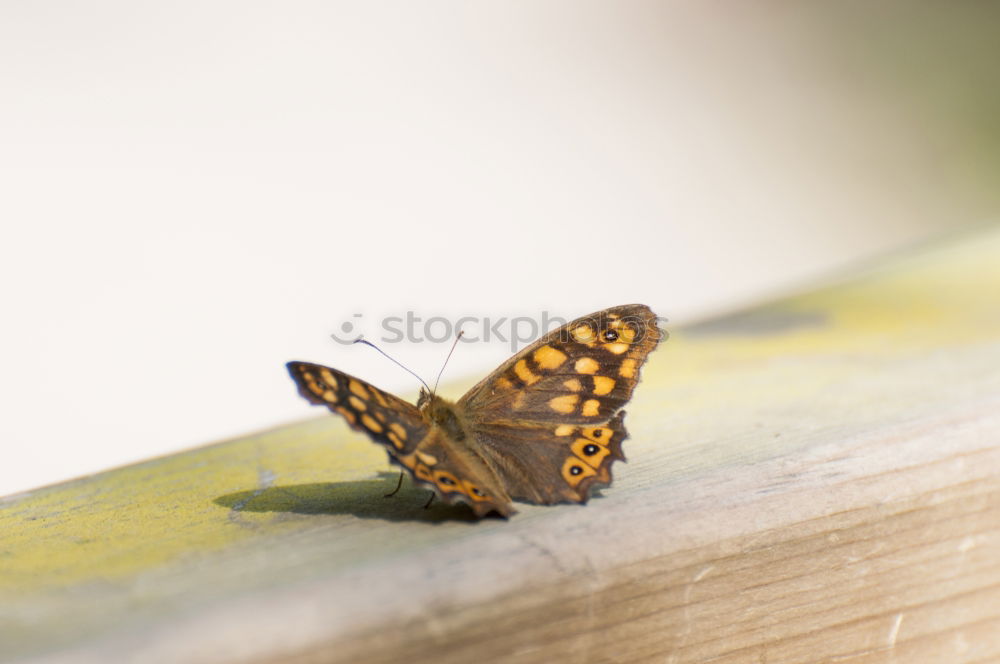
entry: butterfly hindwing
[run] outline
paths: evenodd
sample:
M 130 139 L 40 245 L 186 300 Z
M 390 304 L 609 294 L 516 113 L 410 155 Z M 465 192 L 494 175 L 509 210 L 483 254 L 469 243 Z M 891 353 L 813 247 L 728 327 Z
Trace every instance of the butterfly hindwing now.
M 302 396 L 315 405 L 325 405 L 332 411 L 341 415 L 353 429 L 365 432 L 372 440 L 387 447 L 393 457 L 411 453 L 428 434 L 429 427 L 416 407 L 359 379 L 332 368 L 310 363 L 292 361 L 286 365 Z
M 398 456 L 391 459 L 408 470 L 416 483 L 433 490 L 447 502 L 452 503 L 462 501 L 470 505 L 476 514 L 481 517 L 491 512 L 496 512 L 504 516 L 509 516 L 517 512 L 510 503 L 511 499 L 497 475 L 484 461 L 480 455 L 472 452 L 460 442 L 451 439 L 439 429 L 434 429 L 417 447 L 412 453 Z
M 611 463 L 625 460 L 621 444 L 628 436 L 623 423 L 625 412 L 620 410 L 609 422 L 596 425 L 560 425 L 514 422 L 483 423 L 477 427 L 477 434 L 481 436 L 483 453 L 492 463 L 512 498 L 539 504 L 551 504 L 561 502 L 586 502 L 594 485 L 608 485 L 612 482 Z

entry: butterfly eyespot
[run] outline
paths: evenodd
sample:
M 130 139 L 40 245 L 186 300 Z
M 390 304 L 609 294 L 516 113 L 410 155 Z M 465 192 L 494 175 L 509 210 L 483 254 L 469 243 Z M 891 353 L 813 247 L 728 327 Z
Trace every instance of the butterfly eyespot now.
M 440 484 L 447 486 L 452 486 L 457 483 L 449 477 L 441 476 L 438 480 Z
M 611 452 L 608 448 L 602 445 L 592 442 L 585 438 L 577 438 L 571 446 L 571 450 L 577 459 L 582 461 L 591 468 L 596 469 L 600 469 L 605 459 Z M 574 464 L 574 457 L 570 457 L 570 459 L 567 463 L 567 468 L 571 468 Z M 584 467 L 584 472 L 588 471 L 588 467 Z
M 608 329 L 603 333 L 603 337 L 605 341 L 610 342 L 616 341 L 619 337 L 618 332 L 613 329 Z
M 491 500 L 490 496 L 474 484 L 468 481 L 464 481 L 461 488 L 467 496 L 476 501 L 482 501 Z
M 575 476 L 580 475 L 583 471 L 582 467 L 574 465 L 570 467 L 569 471 L 571 475 Z

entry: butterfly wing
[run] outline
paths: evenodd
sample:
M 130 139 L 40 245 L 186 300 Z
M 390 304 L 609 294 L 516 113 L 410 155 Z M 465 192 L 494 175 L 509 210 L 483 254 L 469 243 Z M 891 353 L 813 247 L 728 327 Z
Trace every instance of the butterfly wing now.
M 510 498 L 501 481 L 482 458 L 457 441 L 450 439 L 440 428 L 434 428 L 412 453 L 399 456 L 396 460 L 399 464 L 408 469 L 416 482 L 435 491 L 446 502 L 453 503 L 461 501 L 469 504 L 478 517 L 482 517 L 491 512 L 496 512 L 506 517 L 516 513 Z
M 494 467 L 512 497 L 543 504 L 567 501 L 586 502 L 593 485 L 611 483 L 611 463 L 625 458 L 620 445 L 627 436 L 622 406 L 629 400 L 639 379 L 641 366 L 663 337 L 654 313 L 643 304 L 617 306 L 579 318 L 550 333 L 517 354 L 473 388 L 459 402 L 487 461 Z
M 286 365 L 302 396 L 315 405 L 323 405 L 342 416 L 352 428 L 363 432 L 387 449 L 390 460 L 406 469 L 418 484 L 433 490 L 447 502 L 466 501 L 480 517 L 494 511 L 506 516 L 515 512 L 506 493 L 495 474 L 481 460 L 439 429 L 433 429 L 416 407 L 359 379 L 332 368 L 310 363 L 292 361 Z
M 427 434 L 430 428 L 416 407 L 405 401 L 378 389 L 367 382 L 331 368 L 311 363 L 292 361 L 286 365 L 302 396 L 314 405 L 325 405 L 332 411 L 341 415 L 353 429 L 364 432 L 375 442 L 385 446 L 392 457 L 404 456 L 412 453 Z

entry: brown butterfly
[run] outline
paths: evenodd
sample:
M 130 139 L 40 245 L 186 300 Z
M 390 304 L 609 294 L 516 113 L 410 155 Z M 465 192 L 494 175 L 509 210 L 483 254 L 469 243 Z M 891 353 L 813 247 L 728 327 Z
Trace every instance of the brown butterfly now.
M 286 365 L 302 396 L 315 405 L 324 405 L 343 416 L 352 428 L 362 431 L 387 449 L 390 461 L 405 468 L 417 483 L 431 489 L 448 502 L 465 501 L 481 517 L 493 511 L 506 517 L 515 513 L 511 499 L 541 504 L 587 501 L 592 487 L 612 483 L 611 466 L 615 460 L 625 460 L 621 445 L 627 436 L 621 408 L 631 397 L 643 363 L 662 338 L 655 315 L 646 305 L 633 304 L 614 307 L 582 317 L 548 334 L 513 356 L 454 403 L 422 389 L 416 406 L 335 369 L 304 362 L 290 362 Z

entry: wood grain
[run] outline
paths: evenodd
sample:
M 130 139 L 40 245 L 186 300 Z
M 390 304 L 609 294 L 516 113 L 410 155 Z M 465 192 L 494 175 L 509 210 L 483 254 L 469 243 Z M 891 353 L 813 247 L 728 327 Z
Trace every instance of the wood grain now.
M 877 265 L 844 282 L 679 330 L 652 356 L 629 412 L 628 464 L 616 473 L 616 483 L 587 506 L 526 507 L 514 519 L 475 522 L 463 506 L 422 509 L 425 493 L 407 486 L 391 500 L 381 497 L 396 484 L 381 451 L 331 417 L 323 417 L 0 500 L 0 660 L 31 662 L 472 662 L 1000 662 L 1000 236 L 991 229 Z

